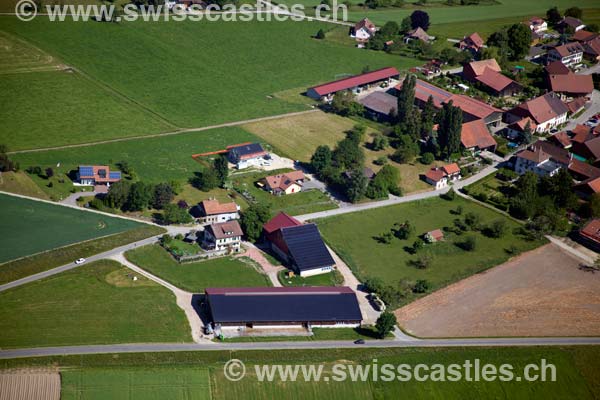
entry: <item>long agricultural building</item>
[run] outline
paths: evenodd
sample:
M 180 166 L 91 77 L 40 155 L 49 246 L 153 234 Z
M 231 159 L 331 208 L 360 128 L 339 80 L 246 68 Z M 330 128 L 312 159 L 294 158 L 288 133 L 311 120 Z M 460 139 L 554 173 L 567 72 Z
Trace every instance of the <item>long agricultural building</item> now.
M 362 316 L 356 295 L 350 287 L 257 287 L 255 288 L 209 288 L 205 289 L 206 301 L 209 308 L 211 321 L 217 329 L 275 328 L 322 327 L 359 327 L 362 321 Z
M 399 79 L 399 71 L 393 67 L 388 67 L 377 70 L 345 78 L 331 82 L 309 88 L 306 94 L 309 97 L 318 100 L 330 101 L 335 93 L 342 91 L 348 90 L 356 92 L 362 88 L 365 88 L 383 83 L 390 83 L 392 78 Z

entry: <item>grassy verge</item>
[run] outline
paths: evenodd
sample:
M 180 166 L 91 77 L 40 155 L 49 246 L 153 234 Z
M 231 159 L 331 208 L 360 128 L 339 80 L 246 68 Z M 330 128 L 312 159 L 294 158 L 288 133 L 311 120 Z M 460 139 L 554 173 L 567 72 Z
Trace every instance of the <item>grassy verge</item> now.
M 34 274 L 67 264 L 81 257 L 88 257 L 124 245 L 166 232 L 165 229 L 154 226 L 143 226 L 143 227 L 101 238 L 71 245 L 38 254 L 0 265 L 0 284 L 12 281 Z
M 289 341 L 317 341 L 330 340 L 334 341 L 339 340 L 352 340 L 363 339 L 368 340 L 379 339 L 378 335 L 373 327 L 367 326 L 369 327 L 349 328 L 313 328 L 313 336 L 250 336 L 231 338 L 227 338 L 222 342 L 266 342 Z M 390 334 L 385 337 L 391 338 L 394 334 Z M 220 342 L 219 340 L 215 339 L 215 341 Z
M 111 260 L 100 260 L 70 271 L 0 293 L 0 346 L 4 348 L 92 344 L 160 342 L 191 342 L 189 325 L 182 310 L 177 307 L 174 295 L 168 290 Z M 134 282 L 133 275 L 139 278 Z
M 179 288 L 197 293 L 203 292 L 206 287 L 249 287 L 270 286 L 270 282 L 266 275 L 260 273 L 250 259 L 243 258 L 224 257 L 198 262 L 179 264 L 159 245 L 150 245 L 126 252 L 126 256 L 129 261 L 168 281 Z

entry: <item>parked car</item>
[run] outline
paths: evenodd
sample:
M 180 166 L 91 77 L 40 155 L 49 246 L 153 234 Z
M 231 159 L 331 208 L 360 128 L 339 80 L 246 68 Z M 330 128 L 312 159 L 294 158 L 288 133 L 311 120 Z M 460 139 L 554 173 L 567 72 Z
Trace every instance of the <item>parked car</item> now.
M 354 341 L 354 344 L 356 344 L 360 345 L 365 344 L 365 340 L 363 339 L 358 339 Z
M 75 259 L 75 264 L 79 265 L 85 263 L 86 261 L 86 259 L 84 258 L 80 258 L 76 260 Z

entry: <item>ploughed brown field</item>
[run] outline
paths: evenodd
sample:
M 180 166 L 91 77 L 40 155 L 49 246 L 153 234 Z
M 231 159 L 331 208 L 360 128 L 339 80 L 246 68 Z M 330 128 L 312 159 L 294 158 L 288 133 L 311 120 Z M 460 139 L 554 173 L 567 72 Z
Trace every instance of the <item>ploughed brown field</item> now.
M 480 274 L 475 275 L 449 286 L 395 311 L 400 326 L 407 332 L 418 337 L 480 337 L 505 336 L 600 336 L 600 273 L 587 272 L 579 269 L 580 262 L 554 245 L 548 244 Z
M 29 400 L 33 399 L 42 400 L 60 400 L 61 382 L 58 370 L 42 369 L 23 369 L 21 370 L 9 370 L 0 372 L 0 400 Z

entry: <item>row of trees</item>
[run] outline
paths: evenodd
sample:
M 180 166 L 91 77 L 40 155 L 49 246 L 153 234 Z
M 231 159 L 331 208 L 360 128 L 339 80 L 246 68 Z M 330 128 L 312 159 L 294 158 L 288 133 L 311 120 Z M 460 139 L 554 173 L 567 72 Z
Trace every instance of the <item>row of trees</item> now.
M 0 144 L 0 172 L 17 171 L 19 170 L 19 163 L 11 160 L 8 155 L 8 148 L 5 144 Z
M 229 171 L 228 170 L 228 163 L 227 158 L 223 155 L 221 155 L 216 158 L 200 172 L 197 172 L 195 177 L 191 179 L 191 184 L 198 189 L 205 191 L 209 191 L 218 187 L 223 187 L 227 180 Z
M 365 156 L 362 148 L 366 127 L 358 125 L 347 133 L 346 137 L 338 143 L 334 151 L 325 145 L 319 146 L 311 158 L 311 167 L 321 179 L 325 181 L 331 186 L 343 192 L 351 202 L 356 202 L 366 196 L 372 198 L 384 198 L 390 193 L 397 195 L 402 195 L 398 187 L 399 175 L 398 170 L 390 165 L 384 165 L 377 175 L 371 181 L 364 175 Z M 374 137 L 371 146 L 378 149 L 385 148 L 387 140 L 384 135 L 379 134 Z

